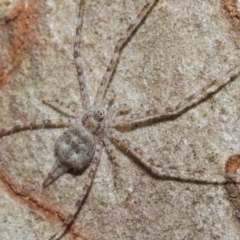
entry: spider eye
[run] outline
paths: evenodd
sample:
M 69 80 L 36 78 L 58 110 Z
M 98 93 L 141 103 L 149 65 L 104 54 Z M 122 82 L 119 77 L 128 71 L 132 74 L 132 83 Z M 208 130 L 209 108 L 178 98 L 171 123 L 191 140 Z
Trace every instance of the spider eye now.
M 101 110 L 98 110 L 94 112 L 94 116 L 95 120 L 100 121 L 102 121 L 104 116 L 104 112 L 105 113 L 104 109 L 99 109 Z

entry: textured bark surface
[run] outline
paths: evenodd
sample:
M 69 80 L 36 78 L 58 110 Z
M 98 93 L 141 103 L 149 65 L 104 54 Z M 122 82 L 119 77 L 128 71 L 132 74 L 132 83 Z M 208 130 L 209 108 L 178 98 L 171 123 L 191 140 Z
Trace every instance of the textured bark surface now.
M 135 110 L 175 105 L 238 63 L 240 58 L 240 50 L 239 32 L 233 29 L 225 15 L 220 1 L 212 0 L 192 0 L 168 1 L 158 2 L 143 24 L 125 48 L 111 84 L 116 92 L 116 101 L 125 101 Z M 118 156 L 121 167 L 119 174 L 121 179 L 119 196 L 113 186 L 112 166 L 104 152 L 90 193 L 76 220 L 72 230 L 62 239 L 74 239 L 77 235 L 81 239 L 224 239 L 239 239 L 240 227 L 223 186 L 209 185 L 156 179 L 130 157 L 119 151 Z M 68 103 L 75 101 L 81 107 L 76 73 L 73 56 L 73 46 L 79 1 L 71 0 L 22 1 L 17 2 L 5 1 L 6 10 L 0 12 L 1 18 L 7 15 L 15 14 L 16 18 L 7 24 L 2 21 L 0 27 L 1 64 L 0 115 L 0 128 L 35 120 L 60 118 L 60 114 L 42 104 L 42 100 L 56 97 Z M 53 129 L 19 133 L 0 139 L 1 188 L 0 201 L 0 239 L 46 239 L 56 230 L 60 223 L 56 215 L 66 215 L 78 198 L 85 182 L 87 171 L 78 176 L 66 174 L 45 190 L 40 189 L 42 182 L 54 162 L 53 149 L 54 143 L 64 130 Z M 157 122 L 151 125 L 124 134 L 140 145 L 160 162 L 168 162 L 175 166 L 187 165 L 196 169 L 206 168 L 220 172 L 224 172 L 225 163 L 229 155 L 239 152 L 239 119 L 240 83 L 238 78 L 219 92 L 174 120 Z M 86 1 L 81 48 L 88 88 L 92 100 L 111 56 L 115 43 L 147 1 Z

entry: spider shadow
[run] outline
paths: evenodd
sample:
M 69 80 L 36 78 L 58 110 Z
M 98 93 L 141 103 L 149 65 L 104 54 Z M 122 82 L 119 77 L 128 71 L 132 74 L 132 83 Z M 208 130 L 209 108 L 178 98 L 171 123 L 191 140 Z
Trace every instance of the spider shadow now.
M 77 177 L 85 173 L 87 170 L 90 164 L 91 166 L 91 163 L 90 163 L 88 164 L 82 168 L 81 169 L 77 169 L 71 168 L 66 171 L 66 174 L 70 174 L 74 177 Z

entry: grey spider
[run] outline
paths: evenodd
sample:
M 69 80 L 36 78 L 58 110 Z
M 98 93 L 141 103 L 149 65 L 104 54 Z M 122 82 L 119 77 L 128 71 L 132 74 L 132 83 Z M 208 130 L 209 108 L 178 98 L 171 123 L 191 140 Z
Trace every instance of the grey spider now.
M 0 130 L 0 137 L 2 137 L 22 131 L 46 128 L 68 128 L 58 139 L 55 144 L 54 154 L 56 159 L 52 168 L 43 182 L 43 187 L 45 188 L 62 175 L 71 169 L 82 169 L 89 165 L 89 173 L 83 190 L 71 213 L 66 219 L 60 229 L 50 239 L 58 239 L 62 237 L 68 227 L 73 221 L 90 189 L 99 163 L 103 146 L 104 145 L 115 169 L 118 164 L 113 143 L 129 151 L 148 169 L 156 176 L 164 176 L 190 180 L 196 180 L 208 181 L 208 175 L 204 176 L 204 172 L 191 169 L 186 167 L 178 168 L 171 167 L 167 164 L 161 165 L 157 165 L 152 157 L 118 131 L 116 127 L 124 125 L 129 125 L 154 119 L 160 119 L 179 115 L 208 95 L 215 92 L 221 87 L 231 81 L 240 71 L 239 67 L 233 68 L 223 75 L 222 79 L 213 81 L 175 106 L 162 108 L 158 108 L 136 112 L 132 112 L 129 106 L 125 103 L 113 104 L 115 94 L 114 90 L 109 90 L 109 84 L 124 46 L 158 1 L 154 0 L 146 4 L 137 16 L 132 22 L 123 36 L 116 43 L 113 54 L 96 94 L 95 99 L 91 105 L 82 66 L 82 62 L 80 54 L 80 36 L 83 17 L 83 1 L 80 2 L 79 12 L 74 49 L 74 54 L 75 62 L 78 74 L 82 104 L 84 112 L 80 117 L 77 111 L 72 110 L 66 105 L 57 101 L 44 101 L 54 109 L 59 109 L 66 116 L 71 118 L 65 120 L 36 122 L 16 126 Z M 226 183 L 224 176 L 217 173 L 211 173 L 215 178 L 211 182 Z M 188 177 L 182 173 L 189 173 Z

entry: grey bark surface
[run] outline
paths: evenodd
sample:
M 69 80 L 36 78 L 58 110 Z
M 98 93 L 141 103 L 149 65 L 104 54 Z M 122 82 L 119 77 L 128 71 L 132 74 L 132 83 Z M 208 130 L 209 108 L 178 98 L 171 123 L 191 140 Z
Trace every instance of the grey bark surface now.
M 221 9 L 220 2 L 212 0 L 192 0 L 170 1 L 158 2 L 143 24 L 123 50 L 117 69 L 111 83 L 116 92 L 115 102 L 124 101 L 136 110 L 175 105 L 185 98 L 216 78 L 239 62 L 240 56 L 239 49 L 240 45 L 239 36 L 230 26 Z M 236 220 L 225 191 L 224 186 L 210 185 L 156 179 L 126 154 L 118 151 L 118 157 L 120 165 L 121 190 L 117 194 L 113 185 L 112 166 L 104 150 L 91 191 L 76 220 L 95 239 L 134 239 L 139 240 L 152 239 L 239 239 L 240 223 Z M 41 7 L 43 14 L 39 22 L 41 50 L 37 50 L 26 56 L 20 68 L 8 84 L 4 86 L 0 99 L 0 126 L 6 127 L 27 121 L 46 119 L 58 119 L 61 115 L 42 104 L 42 100 L 56 97 L 68 103 L 73 101 L 78 102 L 81 109 L 76 72 L 73 56 L 73 47 L 79 0 L 47 0 L 42 3 Z M 172 121 L 161 121 L 124 134 L 138 144 L 160 162 L 168 162 L 175 166 L 186 165 L 195 169 L 207 168 L 224 173 L 224 166 L 229 155 L 239 152 L 239 121 L 240 82 L 238 78 L 212 97 Z M 47 199 L 53 203 L 70 210 L 77 200 L 84 185 L 87 171 L 77 177 L 66 174 L 43 191 L 41 187 L 42 182 L 54 162 L 53 149 L 54 143 L 64 130 L 53 129 L 19 133 L 0 139 L 0 161 L 14 178 L 41 193 Z M 81 48 L 88 89 L 92 101 L 112 53 L 115 43 L 128 26 L 132 18 L 136 16 L 146 1 L 86 1 Z M 60 224 L 49 221 L 24 205 L 14 200 L 1 187 L 0 206 L 0 239 L 45 239 L 55 231 Z M 62 239 L 72 239 L 68 234 Z M 119 201 L 115 198 L 119 193 Z

